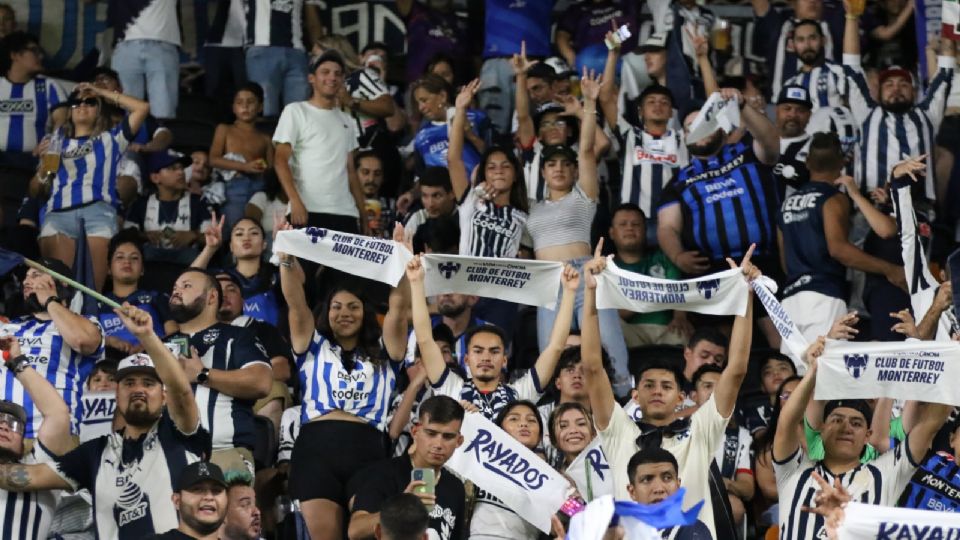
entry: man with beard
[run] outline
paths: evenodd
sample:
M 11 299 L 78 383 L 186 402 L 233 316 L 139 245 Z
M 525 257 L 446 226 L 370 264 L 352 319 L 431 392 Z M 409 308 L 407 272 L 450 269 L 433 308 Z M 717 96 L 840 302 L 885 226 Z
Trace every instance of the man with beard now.
M 699 275 L 728 268 L 724 258 L 741 258 L 752 244 L 756 244 L 754 262 L 769 276 L 777 276 L 776 233 L 777 196 L 771 168 L 779 157 L 779 138 L 775 126 L 760 112 L 751 107 L 744 107 L 744 98 L 738 90 L 727 88 L 720 91 L 724 99 L 737 101 L 741 109 L 741 121 L 753 138 L 752 146 L 741 142 L 724 146 L 724 133 L 720 129 L 696 143 L 687 145 L 692 161 L 664 191 L 659 205 L 657 235 L 661 249 L 680 270 L 689 275 Z M 686 133 L 700 112 L 692 112 L 684 119 Z
M 67 306 L 73 294 L 65 285 L 55 282 L 53 276 L 32 267 L 25 274 L 22 284 L 22 296 L 27 314 L 0 326 L 0 333 L 16 337 L 23 352 L 32 366 L 59 391 L 71 412 L 70 430 L 74 434 L 78 433 L 83 383 L 103 351 L 103 338 L 101 329 L 95 317 L 85 317 L 72 312 Z M 27 409 L 24 439 L 35 439 L 42 419 L 37 402 L 29 399 L 22 385 L 10 371 L 0 376 L 0 394 Z M 44 259 L 39 261 L 42 266 L 67 277 L 72 277 L 73 273 L 68 266 L 56 259 Z
M 817 21 L 810 19 L 802 19 L 795 24 L 793 34 L 794 51 L 800 61 L 798 73 L 784 82 L 783 87 L 792 86 L 799 86 L 806 89 L 812 101 L 812 108 L 846 106 L 851 87 L 855 84 L 850 74 L 842 65 L 825 59 L 825 39 L 822 27 Z
M 449 293 L 435 296 L 437 314 L 431 316 L 431 326 L 435 327 L 442 324 L 450 328 L 454 337 L 454 357 L 459 366 L 469 376 L 470 370 L 466 363 L 467 345 L 467 330 L 477 327 L 492 324 L 473 315 L 473 308 L 479 300 L 477 296 Z M 416 334 L 411 330 L 408 340 L 407 352 L 405 358 L 408 364 L 413 363 L 417 346 Z
M 123 322 L 142 344 L 147 353 L 129 356 L 121 361 L 117 373 L 117 412 L 126 424 L 119 431 L 89 441 L 59 458 L 56 464 L 23 464 L 15 463 L 0 465 L 0 490 L 26 492 L 64 489 L 75 491 L 84 487 L 92 492 L 98 538 L 139 540 L 158 531 L 167 530 L 177 525 L 176 509 L 171 501 L 178 472 L 209 452 L 209 435 L 200 428 L 198 409 L 187 378 L 177 359 L 154 332 L 152 317 L 145 311 L 127 304 L 116 311 Z
M 257 506 L 256 493 L 252 487 L 253 477 L 245 473 L 235 473 L 226 476 L 228 502 L 224 521 L 220 529 L 220 539 L 225 540 L 259 540 L 261 531 L 261 511 Z
M 865 76 L 861 66 L 858 18 L 848 10 L 844 46 L 844 64 L 856 83 L 851 86 L 850 105 L 855 119 L 860 126 L 861 138 L 856 154 L 856 179 L 861 191 L 866 194 L 885 184 L 894 166 L 905 156 L 926 156 L 927 172 L 924 183 L 915 186 L 914 197 L 923 195 L 930 201 L 935 201 L 937 181 L 934 159 L 935 136 L 943 119 L 955 68 L 955 42 L 945 36 L 940 40 L 940 54 L 937 59 L 938 71 L 929 84 L 923 99 L 917 104 L 913 76 L 910 70 L 895 66 L 883 70 L 879 75 L 879 103 L 870 96 Z
M 776 124 L 780 137 L 780 155 L 774 169 L 779 198 L 782 200 L 808 181 L 810 176 L 805 163 L 809 147 L 810 135 L 805 132 L 811 117 L 812 104 L 808 90 L 801 86 L 791 85 L 783 87 L 776 103 Z
M 15 377 L 24 387 L 26 396 L 33 402 L 37 403 L 43 417 L 37 437 L 40 444 L 34 444 L 32 449 L 26 448 L 24 437 L 27 414 L 26 410 L 18 404 L 4 400 L 0 401 L 0 464 L 28 464 L 45 463 L 53 466 L 56 456 L 62 455 L 77 446 L 69 431 L 71 420 L 70 412 L 57 390 L 29 364 L 27 357 L 22 354 L 17 339 L 10 337 L 0 338 L 0 347 L 3 351 L 7 373 Z M 11 531 L 20 526 L 21 540 L 42 540 L 47 538 L 55 510 L 60 499 L 60 490 L 45 491 L 33 496 L 0 490 L 0 506 L 7 509 L 0 517 L 0 530 Z
M 433 396 L 421 404 L 418 423 L 413 428 L 414 448 L 411 453 L 374 464 L 360 473 L 357 480 L 348 533 L 351 539 L 372 539 L 380 522 L 380 511 L 385 501 L 400 493 L 411 493 L 417 496 L 429 512 L 429 537 L 441 540 L 454 540 L 462 537 L 466 521 L 465 494 L 462 482 L 443 467 L 463 441 L 460 430 L 464 415 L 464 408 L 452 398 L 445 396 Z M 425 492 L 416 488 L 424 485 L 424 481 L 410 480 L 414 469 L 433 469 L 436 478 L 434 491 Z
M 212 463 L 200 461 L 187 466 L 180 475 L 176 492 L 171 496 L 180 518 L 180 523 L 178 528 L 153 536 L 151 540 L 217 540 L 221 538 L 219 532 L 226 515 L 228 506 L 227 485 L 222 472 L 218 466 Z
M 217 318 L 224 296 L 220 284 L 214 276 L 201 269 L 188 268 L 176 279 L 170 299 L 170 314 L 179 325 L 179 332 L 165 338 L 166 344 L 179 348 L 183 368 L 194 389 L 197 404 L 202 412 L 201 425 L 212 435 L 212 453 L 210 460 L 228 471 L 246 470 L 252 473 L 255 432 L 253 416 L 253 406 L 256 400 L 266 397 L 270 391 L 273 378 L 266 351 L 253 334 L 240 327 L 222 323 Z
M 391 238 L 397 215 L 396 200 L 381 193 L 384 181 L 384 168 L 382 158 L 372 149 L 363 149 L 356 154 L 355 165 L 359 181 L 362 187 L 366 203 L 366 212 L 365 217 L 369 227 L 371 236 L 382 238 Z

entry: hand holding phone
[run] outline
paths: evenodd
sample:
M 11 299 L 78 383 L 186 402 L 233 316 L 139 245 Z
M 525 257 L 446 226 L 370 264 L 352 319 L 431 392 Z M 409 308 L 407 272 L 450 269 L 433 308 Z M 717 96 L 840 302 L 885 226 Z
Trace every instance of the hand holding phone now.
M 411 481 L 406 491 L 419 497 L 424 504 L 428 511 L 432 511 L 436 501 L 435 488 L 436 490 L 436 472 L 431 468 L 414 468 L 411 473 Z

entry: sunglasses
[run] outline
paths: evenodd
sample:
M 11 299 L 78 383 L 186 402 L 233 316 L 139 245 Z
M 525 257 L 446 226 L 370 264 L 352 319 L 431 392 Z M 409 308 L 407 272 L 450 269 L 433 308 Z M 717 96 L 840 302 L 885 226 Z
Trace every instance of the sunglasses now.
M 0 413 L 0 426 L 5 426 L 8 430 L 22 435 L 25 431 L 25 424 L 17 417 L 8 413 Z
M 75 99 L 70 101 L 70 107 L 74 109 L 80 107 L 81 105 L 91 107 L 98 107 L 99 103 L 98 99 L 94 97 L 90 97 L 82 99 Z

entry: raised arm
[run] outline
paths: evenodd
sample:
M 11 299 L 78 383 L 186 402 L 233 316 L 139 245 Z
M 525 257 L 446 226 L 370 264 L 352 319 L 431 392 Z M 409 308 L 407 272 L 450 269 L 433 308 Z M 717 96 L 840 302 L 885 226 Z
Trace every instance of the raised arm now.
M 776 127 L 765 114 L 745 105 L 744 98 L 738 90 L 730 88 L 721 89 L 721 95 L 726 99 L 736 99 L 741 108 L 741 118 L 744 125 L 754 139 L 753 146 L 758 159 L 763 163 L 769 165 L 774 165 L 779 157 L 779 134 Z
M 410 288 L 402 280 L 391 290 L 388 300 L 388 310 L 384 318 L 382 334 L 384 345 L 389 357 L 394 360 L 399 361 L 405 357 L 408 334 L 408 314 L 410 302 L 409 295 Z M 405 244 L 403 226 L 398 223 L 394 226 L 393 239 L 399 244 Z M 406 244 L 407 249 L 412 252 L 411 244 Z
M 846 198 L 841 194 L 834 194 L 823 206 L 822 210 L 825 236 L 830 256 L 845 266 L 866 272 L 885 276 L 891 283 L 900 287 L 906 289 L 906 282 L 903 276 L 903 268 L 884 260 L 866 253 L 858 248 L 850 242 L 848 237 L 849 225 L 849 204 Z
M 52 301 L 47 303 L 47 311 L 63 340 L 71 349 L 85 355 L 93 355 L 101 346 L 104 339 L 98 326 L 86 318 L 73 312 L 64 303 Z
M 154 332 L 152 318 L 146 311 L 124 303 L 123 307 L 115 310 L 122 323 L 138 340 L 153 362 L 159 378 L 165 387 L 166 405 L 172 419 L 180 431 L 187 434 L 194 433 L 199 425 L 199 412 L 189 380 L 179 361 Z
M 598 313 L 596 305 L 596 275 L 605 270 L 606 262 L 602 255 L 602 237 L 595 251 L 594 258 L 584 266 L 585 289 L 584 294 L 584 305 L 581 320 L 581 358 L 593 415 L 596 428 L 601 431 L 607 428 L 617 403 L 609 377 L 604 369 L 602 361 L 602 346 Z
M 291 346 L 294 353 L 299 354 L 306 352 L 313 337 L 315 326 L 313 314 L 306 300 L 304 289 L 305 276 L 303 270 L 295 257 L 282 253 L 276 253 L 280 259 L 280 273 L 281 287 L 288 309 L 288 323 L 290 328 Z
M 596 153 L 594 148 L 595 136 L 597 129 L 596 104 L 599 93 L 605 83 L 584 68 L 584 72 L 581 81 L 581 89 L 584 101 L 582 109 L 578 155 L 578 185 L 591 200 L 596 200 L 599 195 L 599 185 Z
M 684 30 L 688 35 L 694 47 L 697 61 L 704 84 L 705 95 L 709 96 L 720 89 L 709 55 L 710 50 L 709 43 L 706 37 L 697 32 L 690 32 L 685 28 Z
M 728 361 L 717 384 L 713 395 L 718 412 L 725 418 L 730 416 L 733 412 L 741 385 L 747 373 L 751 348 L 753 321 L 753 296 L 752 287 L 748 287 L 747 312 L 742 316 L 736 316 L 732 330 L 728 352 Z M 760 272 L 750 261 L 755 246 L 751 245 L 739 266 L 746 280 L 751 281 L 760 277 Z M 732 268 L 737 268 L 736 262 L 728 258 L 728 262 Z
M 531 116 L 529 95 L 527 89 L 527 73 L 531 67 L 535 65 L 538 61 L 530 61 L 526 55 L 525 41 L 521 41 L 521 53 L 513 55 L 511 63 L 516 80 L 516 90 L 515 105 L 518 123 L 517 139 L 522 147 L 532 145 L 536 136 L 535 127 Z
M 462 158 L 465 141 L 465 130 L 470 129 L 467 120 L 467 109 L 478 89 L 480 84 L 479 78 L 475 80 L 464 86 L 456 98 L 455 105 L 455 114 L 452 124 L 449 129 L 448 164 L 448 168 L 455 196 L 459 202 L 462 198 L 469 187 L 469 175 Z
M 534 366 L 539 380 L 539 385 L 542 389 L 548 384 L 555 371 L 557 362 L 565 347 L 565 343 L 570 331 L 573 315 L 576 293 L 580 280 L 579 272 L 569 265 L 564 267 L 561 276 L 563 292 L 551 332 L 548 343 L 541 352 Z
M 884 239 L 890 238 L 897 234 L 897 228 L 896 221 L 890 216 L 881 211 L 865 196 L 859 190 L 853 177 L 845 175 L 834 181 L 834 185 L 844 187 L 847 194 L 857 207 L 866 219 L 871 229 L 879 236 Z
M 789 458 L 799 449 L 801 441 L 797 426 L 801 421 L 808 401 L 812 398 L 815 382 L 818 363 L 817 357 L 822 353 L 824 342 L 822 338 L 810 346 L 807 353 L 809 369 L 782 408 L 779 418 L 773 446 L 773 457 L 776 462 L 782 462 Z
M 211 217 L 210 224 L 204 232 L 204 238 L 205 242 L 202 250 L 189 266 L 193 268 L 207 268 L 210 262 L 222 244 L 222 232 L 226 215 L 221 215 L 218 220 L 217 215 L 215 210 L 211 210 Z
M 616 79 L 616 67 L 619 56 L 619 44 L 608 51 L 603 73 L 602 80 L 608 83 L 601 86 L 598 101 L 606 123 L 614 132 L 618 131 L 619 112 L 618 109 L 618 89 L 615 83 Z M 611 38 L 613 32 L 608 32 L 606 37 L 608 41 L 614 42 Z
M 924 456 L 930 448 L 934 437 L 947 419 L 953 407 L 949 405 L 930 403 L 921 403 L 916 424 L 909 430 L 907 440 L 910 453 L 910 458 L 913 463 L 920 463 Z
M 406 276 L 410 289 L 412 319 L 417 345 L 420 351 L 421 360 L 428 379 L 433 384 L 437 384 L 441 379 L 446 369 L 446 365 L 439 347 L 433 338 L 433 331 L 426 300 L 424 285 L 424 278 L 425 272 L 419 256 L 415 256 L 407 265 Z
M 104 100 L 117 106 L 126 111 L 128 115 L 126 119 L 133 134 L 138 132 L 149 114 L 150 108 L 149 103 L 131 96 L 126 95 L 118 91 L 108 91 L 95 86 L 89 83 L 80 83 L 75 90 L 82 94 L 90 92 L 95 94 Z

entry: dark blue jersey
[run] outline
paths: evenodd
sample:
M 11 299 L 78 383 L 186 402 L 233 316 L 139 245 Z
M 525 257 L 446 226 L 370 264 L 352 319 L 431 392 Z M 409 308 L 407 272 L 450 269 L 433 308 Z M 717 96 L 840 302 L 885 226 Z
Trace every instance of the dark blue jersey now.
M 909 484 L 902 494 L 897 506 L 901 507 L 944 512 L 955 512 L 960 511 L 960 468 L 952 456 L 945 452 L 936 452 L 929 456 L 916 471 Z
M 834 298 L 847 299 L 846 267 L 831 257 L 824 230 L 823 207 L 830 198 L 841 193 L 835 187 L 824 182 L 810 181 L 800 187 L 784 201 L 778 221 L 783 235 L 783 253 L 786 263 L 787 284 L 783 292 L 784 298 L 802 291 L 814 291 Z
M 127 302 L 148 312 L 152 316 L 154 330 L 157 336 L 165 336 L 164 323 L 172 318 L 169 313 L 169 301 L 166 295 L 153 291 L 138 290 L 125 298 L 121 298 L 112 293 L 105 294 L 107 297 L 121 304 Z M 105 337 L 116 337 L 131 344 L 139 344 L 138 340 L 133 335 L 122 323 L 113 308 L 101 303 L 98 317 L 104 332 Z

